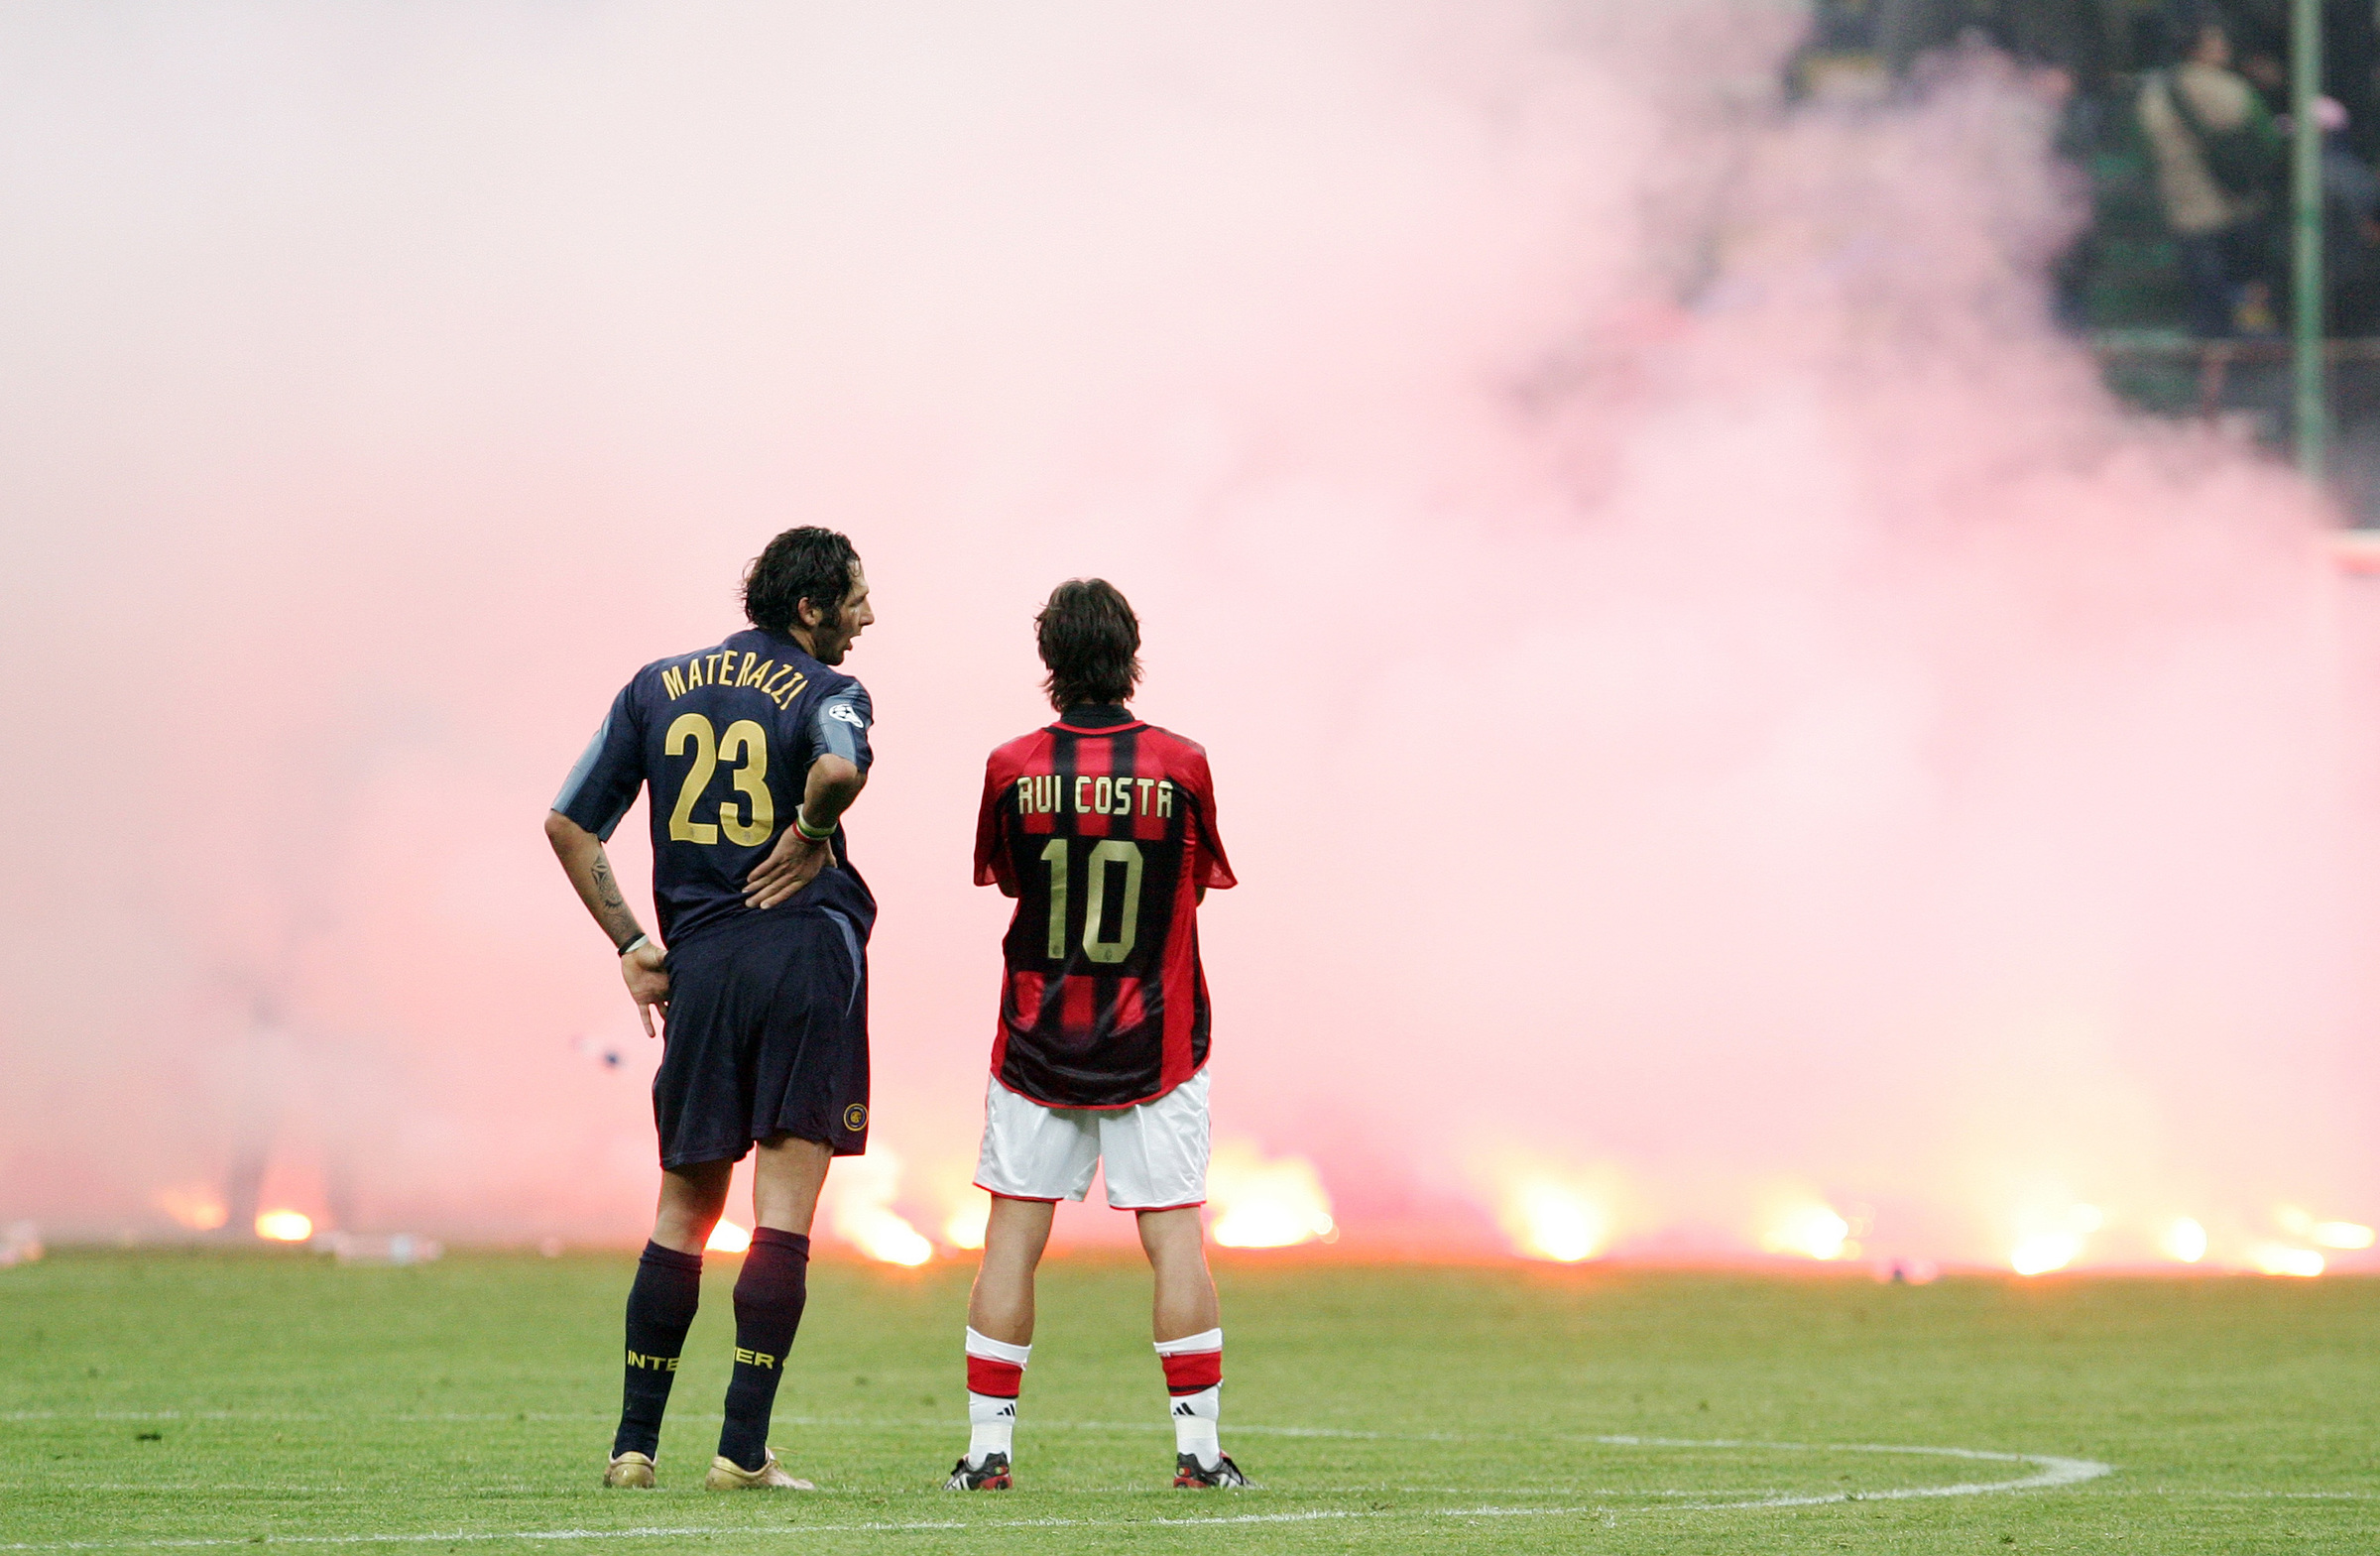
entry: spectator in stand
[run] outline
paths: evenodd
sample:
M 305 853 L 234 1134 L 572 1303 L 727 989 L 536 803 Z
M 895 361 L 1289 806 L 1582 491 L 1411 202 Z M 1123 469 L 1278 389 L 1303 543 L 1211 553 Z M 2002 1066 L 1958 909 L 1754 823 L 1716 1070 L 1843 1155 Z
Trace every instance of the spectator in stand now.
M 2272 304 L 2272 220 L 2286 168 L 2286 148 L 2269 111 L 2249 81 L 2232 69 L 2229 30 L 2218 10 L 2195 7 L 2182 15 L 2186 55 L 2176 67 L 2148 74 L 2136 105 L 2139 120 L 2154 157 L 2158 189 L 2168 227 L 2177 240 L 2196 332 L 2206 339 L 2273 332 L 2278 327 Z
M 2324 194 L 2324 259 L 2329 332 L 2337 336 L 2362 337 L 2380 330 L 2380 175 L 2356 156 L 2348 141 L 2349 114 L 2343 104 L 2324 96 L 2317 100 L 2314 114 L 2322 133 L 2321 177 Z
M 2287 61 L 2269 48 L 2247 50 L 2234 68 L 2256 89 L 2269 111 L 2279 114 L 2287 113 L 2292 91 Z

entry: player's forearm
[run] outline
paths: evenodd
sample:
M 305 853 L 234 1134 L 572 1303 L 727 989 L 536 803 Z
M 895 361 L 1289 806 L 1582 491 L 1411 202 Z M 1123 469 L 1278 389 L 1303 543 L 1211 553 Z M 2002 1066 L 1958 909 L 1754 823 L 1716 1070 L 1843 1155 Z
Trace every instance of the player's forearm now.
M 544 830 L 579 898 L 616 948 L 626 946 L 644 933 L 633 910 L 628 905 L 611 869 L 602 841 L 558 812 L 550 812 Z
M 817 759 L 808 770 L 801 809 L 804 817 L 813 829 L 833 828 L 843 812 L 857 797 L 866 784 L 866 776 L 856 765 L 840 757 L 828 755 Z

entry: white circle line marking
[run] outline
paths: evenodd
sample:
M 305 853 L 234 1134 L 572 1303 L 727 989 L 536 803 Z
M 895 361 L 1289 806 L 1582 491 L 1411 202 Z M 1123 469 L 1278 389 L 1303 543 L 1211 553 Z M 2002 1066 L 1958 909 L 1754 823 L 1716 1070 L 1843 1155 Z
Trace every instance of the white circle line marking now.
M 1614 1435 L 1556 1437 L 1549 1439 L 1611 1446 L 1912 1455 L 2036 1467 L 2033 1474 L 2014 1479 L 1939 1486 L 1671 1503 L 1653 1508 L 1614 1508 L 1603 1504 L 1403 1509 L 1330 1509 L 1186 1517 L 877 1521 L 841 1524 L 642 1526 L 629 1528 L 193 1537 L 106 1541 L 19 1542 L 0 1545 L 0 1551 L 178 1549 L 243 1545 L 477 1544 L 504 1541 L 575 1541 L 731 1535 L 799 1536 L 832 1532 L 921 1532 L 1075 1527 L 1183 1527 L 1281 1524 L 1342 1520 L 1615 1516 L 1620 1512 L 1746 1510 L 1827 1505 L 1854 1501 L 1956 1497 L 2047 1490 L 2077 1485 L 2112 1474 L 2113 1465 L 2079 1458 L 1960 1448 L 1878 1444 L 1803 1444 L 1730 1439 L 1697 1440 Z M 1272 1428 L 1273 1435 L 1387 1437 L 1380 1434 L 1306 1428 Z M 1097 1423 L 1040 1423 L 1081 1429 Z

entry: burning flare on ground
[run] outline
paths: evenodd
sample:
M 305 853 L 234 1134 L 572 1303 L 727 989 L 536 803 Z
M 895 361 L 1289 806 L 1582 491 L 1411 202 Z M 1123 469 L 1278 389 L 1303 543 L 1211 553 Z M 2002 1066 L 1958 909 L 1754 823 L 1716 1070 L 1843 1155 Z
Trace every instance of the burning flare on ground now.
M 1612 1232 L 1609 1217 L 1581 1187 L 1549 1176 L 1527 1176 L 1513 1182 L 1498 1207 L 1498 1219 L 1518 1252 L 1527 1257 L 1566 1262 L 1585 1260 L 1606 1250 Z
M 311 1238 L 314 1228 L 311 1218 L 298 1211 L 285 1209 L 263 1211 L 255 1218 L 254 1229 L 259 1238 L 286 1243 L 303 1243 Z
M 963 1250 L 981 1250 L 986 1242 L 990 1209 L 990 1195 L 971 1186 L 968 1198 L 952 1209 L 943 1224 L 943 1241 L 952 1248 Z
M 735 1222 L 722 1218 L 714 1227 L 705 1245 L 706 1252 L 741 1254 L 749 1249 L 752 1239 L 752 1232 Z
M 2252 1256 L 2257 1268 L 2269 1275 L 2309 1278 L 2321 1275 L 2326 1265 L 2321 1255 L 2311 1251 L 2278 1246 L 2264 1246 L 2255 1250 Z
M 1852 1239 L 1853 1223 L 1827 1205 L 1817 1201 L 1794 1205 L 1777 1218 L 1760 1240 L 1764 1250 L 1773 1254 L 1801 1256 L 1820 1260 L 1856 1258 L 1861 1246 Z
M 2076 1205 L 2061 1216 L 2023 1230 L 2009 1257 L 2010 1266 L 2021 1275 L 2032 1276 L 2064 1268 L 2081 1257 L 2086 1238 L 2104 1225 L 2103 1213 L 2088 1205 Z
M 1239 1248 L 1279 1248 L 1320 1240 L 1334 1243 L 1338 1235 L 1328 1195 L 1312 1162 L 1296 1155 L 1267 1161 L 1253 1144 L 1232 1140 L 1216 1147 L 1209 1169 L 1208 1192 L 1214 1215 L 1211 1231 L 1217 1245 Z
M 152 1201 L 178 1225 L 192 1232 L 210 1232 L 220 1229 L 229 1221 L 229 1211 L 220 1194 L 207 1185 L 179 1185 L 160 1190 Z
M 871 1259 L 912 1267 L 924 1264 L 933 1257 L 933 1245 L 891 1206 L 898 1191 L 901 1166 L 898 1156 L 880 1145 L 864 1156 L 842 1158 L 829 1175 L 821 1201 L 833 1234 Z
M 2375 1241 L 2374 1229 L 2365 1225 L 2340 1220 L 2319 1221 L 2307 1212 L 2295 1206 L 2281 1206 L 2276 1209 L 2276 1220 L 2285 1231 L 2314 1243 L 2320 1247 L 2345 1251 L 2358 1251 L 2372 1248 Z
M 2160 1249 L 2170 1257 L 2183 1263 L 2197 1263 L 2205 1257 L 2209 1246 L 2208 1236 L 2202 1224 L 2192 1218 L 2180 1217 L 2168 1224 L 2159 1239 Z

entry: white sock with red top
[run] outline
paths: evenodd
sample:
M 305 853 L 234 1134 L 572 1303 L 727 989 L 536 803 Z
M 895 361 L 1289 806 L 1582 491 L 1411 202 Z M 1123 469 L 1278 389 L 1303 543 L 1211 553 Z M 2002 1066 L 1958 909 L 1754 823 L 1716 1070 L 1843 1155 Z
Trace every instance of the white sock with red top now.
M 1178 1453 L 1193 1454 L 1202 1468 L 1212 1470 L 1220 1460 L 1219 1428 L 1223 1334 L 1220 1327 L 1191 1336 L 1154 1343 L 1167 1378 Z
M 988 1454 L 1012 1455 L 1012 1438 L 1023 1372 L 1030 1356 L 1030 1344 L 1018 1345 L 993 1340 L 968 1327 L 965 1344 L 971 1433 L 967 1459 L 971 1468 L 981 1468 Z

